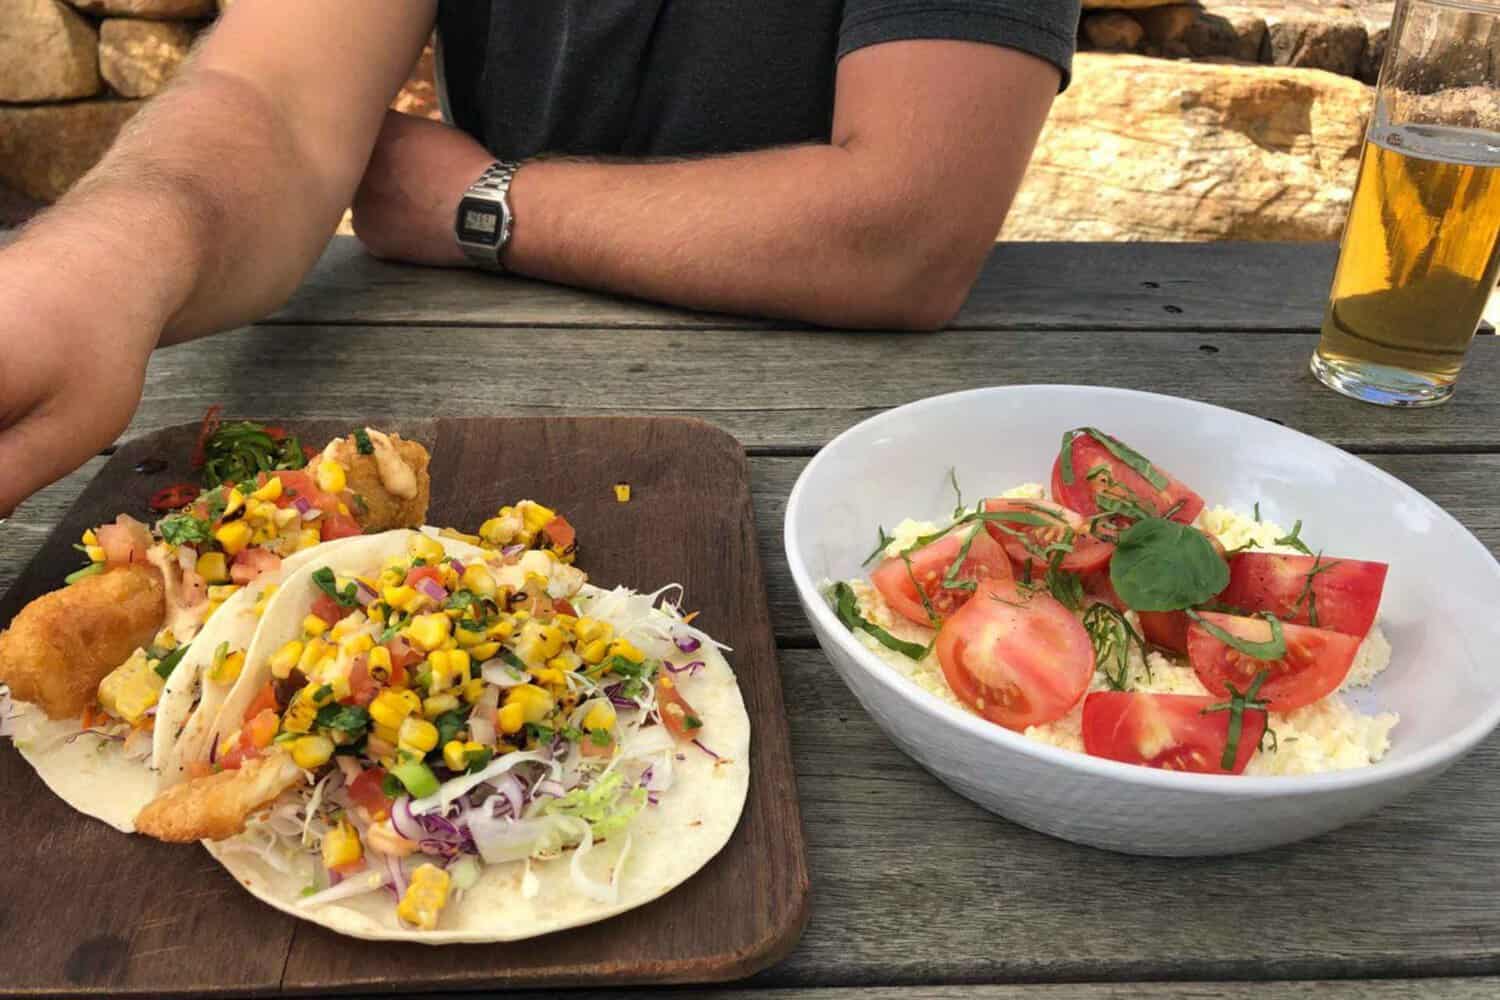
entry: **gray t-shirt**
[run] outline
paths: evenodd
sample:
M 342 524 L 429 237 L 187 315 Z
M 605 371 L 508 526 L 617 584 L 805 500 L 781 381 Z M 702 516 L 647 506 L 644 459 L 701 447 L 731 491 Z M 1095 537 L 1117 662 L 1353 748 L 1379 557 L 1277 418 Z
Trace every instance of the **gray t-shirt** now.
M 968 40 L 1006 46 L 1032 53 L 1059 66 L 1066 87 L 1081 0 L 488 0 L 441 0 L 438 20 L 442 76 L 453 121 L 501 158 L 521 159 L 540 154 L 671 156 L 732 152 L 800 142 L 828 141 L 831 129 L 836 62 L 851 51 L 883 42 L 910 39 Z

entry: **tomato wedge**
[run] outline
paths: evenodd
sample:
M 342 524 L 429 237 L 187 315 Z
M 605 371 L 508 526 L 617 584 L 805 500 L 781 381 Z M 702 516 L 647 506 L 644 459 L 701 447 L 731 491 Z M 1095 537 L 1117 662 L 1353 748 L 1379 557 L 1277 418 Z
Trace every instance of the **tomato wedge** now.
M 1230 585 L 1220 597 L 1225 604 L 1249 612 L 1268 612 L 1287 621 L 1362 637 L 1368 633 L 1376 618 L 1389 566 L 1383 563 L 1323 557 L 1252 552 L 1241 552 L 1230 561 Z
M 348 786 L 349 798 L 367 811 L 372 819 L 378 819 L 388 815 L 392 800 L 384 794 L 383 788 L 386 772 L 378 766 L 363 770 Z
M 954 577 L 956 581 L 977 584 L 989 579 L 1009 580 L 1012 576 L 1011 566 L 1004 549 L 978 523 L 958 525 L 939 538 L 908 555 L 910 566 L 900 557 L 886 558 L 871 575 L 871 581 L 890 607 L 904 617 L 926 626 L 932 626 L 934 616 L 940 623 L 969 601 L 973 588 L 943 587 L 942 582 L 967 543 L 968 552 Z M 932 615 L 928 614 L 927 605 L 931 605 Z
M 993 579 L 981 581 L 973 597 L 941 626 L 935 648 L 946 680 L 957 697 L 993 723 L 1015 730 L 1054 721 L 1069 712 L 1086 691 L 1095 666 L 1094 652 L 1088 634 L 1078 619 L 1049 593 L 1022 588 L 1012 580 Z
M 655 690 L 661 721 L 674 737 L 690 739 L 697 737 L 703 728 L 703 723 L 695 711 L 682 695 L 676 683 L 669 675 L 662 673 L 656 681 Z
M 1138 613 L 1142 636 L 1151 644 L 1184 656 L 1188 650 L 1187 644 L 1188 628 L 1191 623 L 1185 611 L 1148 612 L 1144 611 Z
M 1270 672 L 1258 695 L 1275 711 L 1285 712 L 1309 705 L 1337 689 L 1349 672 L 1361 641 L 1357 636 L 1294 624 L 1282 625 L 1287 654 L 1275 661 L 1259 660 L 1229 646 L 1194 621 L 1187 631 L 1188 658 L 1203 685 L 1212 693 L 1227 697 L 1229 684 L 1244 693 L 1258 672 Z M 1271 624 L 1264 619 L 1203 612 L 1203 620 L 1240 639 L 1259 643 L 1271 639 Z
M 357 536 L 363 533 L 358 521 L 349 515 L 336 513 L 327 515 L 320 519 L 320 536 L 323 541 L 329 541 L 342 538 Z
M 1231 719 L 1229 710 L 1204 711 L 1223 702 L 1211 697 L 1107 691 L 1091 692 L 1085 700 L 1082 715 L 1084 747 L 1090 755 L 1148 767 L 1199 773 L 1242 774 L 1256 750 L 1268 724 L 1265 710 L 1245 709 L 1233 766 L 1227 773 L 1221 766 Z
M 1069 546 L 1060 563 L 1061 570 L 1081 574 L 1092 573 L 1107 565 L 1115 546 L 1089 533 L 1089 520 L 1061 505 L 1043 500 L 997 498 L 984 501 L 983 508 L 988 513 L 1014 513 L 1030 520 L 1041 519 L 1044 524 L 998 521 L 985 521 L 986 528 L 992 538 L 1003 546 L 1008 557 L 1018 569 L 1029 564 L 1034 577 L 1038 578 L 1047 571 L 1051 546 Z
M 315 599 L 310 609 L 310 614 L 321 619 L 330 627 L 336 624 L 349 613 L 339 602 L 325 593 L 319 593 Z
M 1157 466 L 1150 466 L 1165 483 L 1159 488 L 1110 449 L 1129 449 L 1121 443 L 1111 438 L 1107 444 L 1089 431 L 1081 430 L 1075 432 L 1053 466 L 1051 488 L 1054 499 L 1082 515 L 1092 517 L 1102 512 L 1097 500 L 1100 494 L 1131 502 L 1157 516 L 1173 510 L 1172 519 L 1187 524 L 1195 519 L 1204 506 L 1203 497 Z

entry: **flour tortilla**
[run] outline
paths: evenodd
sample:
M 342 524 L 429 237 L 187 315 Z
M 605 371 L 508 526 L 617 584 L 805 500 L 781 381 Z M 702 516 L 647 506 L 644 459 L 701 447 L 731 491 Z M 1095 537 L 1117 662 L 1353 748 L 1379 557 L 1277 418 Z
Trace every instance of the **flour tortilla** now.
M 680 690 L 704 722 L 702 741 L 718 758 L 690 743 L 679 743 L 671 787 L 659 795 L 659 804 L 644 806 L 623 835 L 595 845 L 581 866 L 591 878 L 607 882 L 629 842 L 615 902 L 598 902 L 579 894 L 570 881 L 571 850 L 545 861 L 525 862 L 485 865 L 477 883 L 447 905 L 435 930 L 421 932 L 398 925 L 393 898 L 387 890 L 313 907 L 300 905 L 304 889 L 311 881 L 311 866 L 291 872 L 278 871 L 239 838 L 203 844 L 249 892 L 276 909 L 353 937 L 374 940 L 399 940 L 431 944 L 496 942 L 525 939 L 608 918 L 657 899 L 696 873 L 724 847 L 736 827 L 746 799 L 749 775 L 750 725 L 740 690 L 727 660 L 708 644 L 693 653 L 674 655 L 674 663 L 703 660 L 703 670 L 675 674 Z M 257 666 L 283 642 L 295 637 L 313 597 L 308 570 L 289 580 L 272 600 L 253 645 Z M 388 554 L 405 552 L 406 537 L 371 536 L 360 550 L 343 549 L 331 567 L 340 575 L 365 575 L 378 568 Z M 493 554 L 444 538 L 448 553 L 463 560 L 493 558 Z M 223 707 L 228 719 L 239 705 L 238 690 Z M 606 592 L 585 585 L 580 604 Z
M 180 756 L 178 747 L 184 739 L 193 738 L 206 747 L 207 723 L 217 716 L 218 705 L 231 686 L 206 682 L 203 677 L 219 644 L 227 642 L 230 649 L 246 649 L 259 621 L 253 611 L 263 589 L 300 569 L 311 560 L 359 539 L 347 539 L 323 544 L 286 558 L 277 572 L 265 574 L 230 597 L 204 625 L 168 679 L 159 699 L 148 753 L 132 740 L 130 757 L 122 743 L 83 733 L 78 720 L 49 720 L 42 711 L 27 703 L 13 702 L 17 715 L 13 720 L 15 746 L 53 793 L 79 812 L 98 819 L 125 833 L 134 832 L 134 818 L 141 808 L 166 787 L 186 778 L 185 763 L 195 755 Z

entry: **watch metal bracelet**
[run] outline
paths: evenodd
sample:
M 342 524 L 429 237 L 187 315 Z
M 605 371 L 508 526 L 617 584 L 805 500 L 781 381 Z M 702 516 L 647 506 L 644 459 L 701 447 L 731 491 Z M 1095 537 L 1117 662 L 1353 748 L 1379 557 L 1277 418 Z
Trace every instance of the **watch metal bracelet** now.
M 482 267 L 504 270 L 499 258 L 510 240 L 513 227 L 513 215 L 507 198 L 511 182 L 520 164 L 509 161 L 497 161 L 489 166 L 466 191 L 461 200 L 455 221 L 455 233 L 461 248 L 469 259 Z

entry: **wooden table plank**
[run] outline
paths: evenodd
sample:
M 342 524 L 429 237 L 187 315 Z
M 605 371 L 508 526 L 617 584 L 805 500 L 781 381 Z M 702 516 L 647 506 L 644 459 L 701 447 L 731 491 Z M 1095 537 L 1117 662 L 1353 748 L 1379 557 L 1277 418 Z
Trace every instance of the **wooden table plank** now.
M 997 244 L 954 328 L 989 329 L 1161 329 L 1318 330 L 1337 251 L 1332 244 L 1245 243 L 1179 244 L 1015 243 Z M 335 237 L 312 275 L 271 322 L 305 324 L 350 323 L 417 325 L 676 327 L 686 329 L 760 329 L 780 324 L 729 316 L 681 311 L 629 299 L 573 291 L 525 279 L 391 264 L 368 257 L 353 237 Z
M 1500 979 L 1479 977 L 1366 981 L 1335 981 L 1247 983 L 1173 983 L 1026 985 L 916 986 L 877 988 L 777 988 L 767 989 L 727 988 L 692 991 L 695 1000 L 1133 1000 L 1146 997 L 1155 1000 L 1266 1000 L 1273 997 L 1291 1000 L 1403 1000 L 1419 996 L 1426 1000 L 1486 1000 L 1500 994 Z M 659 991 L 569 992 L 567 1000 L 636 1000 L 664 995 Z M 503 994 L 509 1000 L 542 1000 L 542 994 Z M 474 994 L 478 997 L 498 995 Z
M 733 433 L 752 451 L 810 451 L 874 412 L 925 397 L 987 384 L 1084 383 L 1142 389 L 1209 401 L 1301 428 L 1340 446 L 1366 450 L 1495 450 L 1500 444 L 1500 337 L 1479 339 L 1454 403 L 1432 410 L 1396 411 L 1353 402 L 1317 385 L 1305 367 L 1313 342 L 1302 334 L 1056 332 L 1048 336 L 959 330 L 932 335 L 662 330 L 320 327 L 260 327 L 159 351 L 149 367 L 142 405 L 127 433 L 136 434 L 199 417 L 210 403 L 223 403 L 228 413 L 283 411 L 301 416 L 350 419 L 382 410 L 394 418 L 515 414 L 655 414 L 701 416 Z

